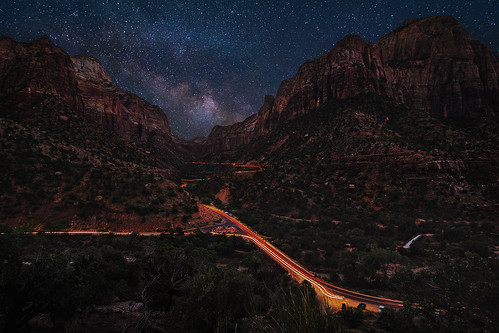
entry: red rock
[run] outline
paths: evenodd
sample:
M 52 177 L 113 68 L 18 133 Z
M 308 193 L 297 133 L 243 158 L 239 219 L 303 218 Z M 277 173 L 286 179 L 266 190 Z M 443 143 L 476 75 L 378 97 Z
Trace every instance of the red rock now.
M 83 110 L 83 104 L 81 99 L 78 95 L 78 84 L 73 66 L 70 57 L 61 49 L 53 44 L 46 35 L 39 39 L 28 43 L 17 42 L 8 37 L 0 37 L 0 99 L 4 102 L 15 104 L 20 103 L 30 103 L 39 101 L 49 96 L 55 96 L 66 101 L 71 108 L 78 110 Z
M 247 144 L 255 137 L 262 134 L 260 130 L 256 125 L 265 121 L 265 116 L 272 106 L 274 102 L 274 97 L 269 95 L 265 97 L 264 104 L 260 109 L 258 113 L 247 118 L 243 121 L 232 125 L 224 126 L 215 126 L 210 133 L 207 139 L 200 143 L 205 146 L 205 150 L 209 152 L 232 149 L 232 148 L 241 146 Z
M 284 122 L 299 115 L 310 112 L 326 101 L 334 99 L 344 99 L 366 93 L 373 93 L 389 97 L 408 106 L 425 110 L 438 117 L 460 117 L 468 118 L 478 116 L 496 117 L 499 107 L 499 61 L 492 51 L 478 41 L 473 41 L 456 20 L 450 17 L 431 17 L 427 18 L 406 20 L 401 26 L 372 45 L 359 37 L 350 35 L 339 41 L 331 51 L 316 59 L 308 61 L 300 67 L 295 76 L 282 82 L 271 106 L 267 101 L 257 115 L 255 123 L 253 116 L 240 123 L 218 129 L 208 137 L 207 143 L 222 149 L 231 149 L 246 143 L 253 138 L 269 132 Z M 244 133 L 249 133 L 247 138 L 243 137 Z
M 83 99 L 86 114 L 107 128 L 151 151 L 163 159 L 177 159 L 174 145 L 174 141 L 182 141 L 172 134 L 167 118 L 162 109 L 149 103 L 136 95 L 120 88 L 113 83 L 110 77 L 98 60 L 92 57 L 73 56 L 72 59 L 77 76 L 79 88 L 79 94 Z
M 373 45 L 373 58 L 376 62 L 377 74 L 382 85 L 377 93 L 386 95 L 400 102 L 416 108 L 425 110 L 439 117 L 470 117 L 485 113 L 491 114 L 498 111 L 499 89 L 498 85 L 499 63 L 493 52 L 478 41 L 472 41 L 470 36 L 455 19 L 448 17 L 431 17 L 429 18 L 408 20 L 392 33 L 382 38 Z
M 130 141 L 135 142 L 142 147 L 153 152 L 157 157 L 174 162 L 180 160 L 176 150 L 186 141 L 173 135 L 166 116 L 160 108 L 151 104 L 134 94 L 121 89 L 113 84 L 109 75 L 96 58 L 78 56 L 72 57 L 51 42 L 48 37 L 44 36 L 38 40 L 27 43 L 17 42 L 8 37 L 0 37 L 0 101 L 11 105 L 24 104 L 35 104 L 50 96 L 55 96 L 67 102 L 69 107 L 79 112 L 84 113 L 105 127 Z

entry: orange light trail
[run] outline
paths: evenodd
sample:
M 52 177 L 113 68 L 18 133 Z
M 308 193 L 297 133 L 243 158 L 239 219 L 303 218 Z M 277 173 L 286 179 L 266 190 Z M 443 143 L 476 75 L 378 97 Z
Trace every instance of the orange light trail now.
M 334 300 L 344 299 L 343 302 L 352 304 L 360 302 L 366 302 L 369 310 L 376 311 L 379 305 L 383 305 L 395 308 L 399 308 L 403 307 L 403 301 L 368 295 L 345 289 L 324 281 L 318 278 L 311 272 L 285 254 L 273 245 L 265 240 L 260 236 L 234 217 L 230 216 L 218 208 L 207 205 L 203 205 L 237 225 L 244 234 L 240 236 L 251 241 L 272 258 L 293 275 L 299 279 L 306 280 L 312 284 L 318 292 L 327 297 Z
M 204 162 L 194 161 L 196 162 L 191 162 L 191 164 L 206 165 L 217 165 L 230 166 L 244 168 L 261 168 L 261 166 L 260 165 L 248 164 L 239 164 L 228 162 Z

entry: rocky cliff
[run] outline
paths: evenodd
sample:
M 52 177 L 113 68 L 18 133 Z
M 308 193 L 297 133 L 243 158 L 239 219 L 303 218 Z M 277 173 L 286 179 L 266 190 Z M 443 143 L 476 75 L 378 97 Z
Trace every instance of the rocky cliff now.
M 213 152 L 223 150 L 227 150 L 247 144 L 253 139 L 258 136 L 259 131 L 258 130 L 257 125 L 261 123 L 263 117 L 271 108 L 274 102 L 274 97 L 268 94 L 265 98 L 264 103 L 257 114 L 255 114 L 247 118 L 243 121 L 232 125 L 224 126 L 215 126 L 205 140 L 201 142 L 198 140 L 205 148 L 205 152 Z
M 166 115 L 159 107 L 150 104 L 136 95 L 121 89 L 112 82 L 110 77 L 96 58 L 77 56 L 71 57 L 63 50 L 52 43 L 48 37 L 44 36 L 38 40 L 27 43 L 18 42 L 8 37 L 0 37 L 0 103 L 18 106 L 36 104 L 48 97 L 54 97 L 64 100 L 71 109 L 84 113 L 108 129 L 113 131 L 122 137 L 139 145 L 162 159 L 175 163 L 180 160 L 175 148 L 182 145 L 185 141 L 172 135 Z
M 8 37 L 0 37 L 0 99 L 5 103 L 14 104 L 26 104 L 35 103 L 49 96 L 54 96 L 63 100 L 73 109 L 83 110 L 83 104 L 78 92 L 78 81 L 70 57 L 61 49 L 53 44 L 48 37 L 44 36 L 39 39 L 28 43 L 17 42 Z
M 207 143 L 222 149 L 233 148 L 245 143 L 252 138 L 267 133 L 286 121 L 299 115 L 310 112 L 328 100 L 349 98 L 366 93 L 373 93 L 391 98 L 412 107 L 424 110 L 438 117 L 469 118 L 479 116 L 495 117 L 499 109 L 499 62 L 497 56 L 480 42 L 471 40 L 469 35 L 452 17 L 431 17 L 427 18 L 406 20 L 400 27 L 373 44 L 364 41 L 358 36 L 349 35 L 339 41 L 331 51 L 316 59 L 308 61 L 301 66 L 294 77 L 282 82 L 271 106 L 266 102 L 254 120 L 220 128 L 208 138 Z M 249 139 L 240 137 L 244 132 L 249 132 Z M 246 122 L 250 126 L 243 128 Z
M 160 108 L 149 103 L 136 95 L 121 89 L 112 82 L 110 77 L 98 60 L 92 57 L 74 56 L 71 59 L 75 69 L 78 82 L 79 94 L 82 98 L 85 106 L 85 112 L 95 120 L 109 129 L 147 149 L 163 159 L 177 159 L 174 146 L 174 139 L 166 116 Z

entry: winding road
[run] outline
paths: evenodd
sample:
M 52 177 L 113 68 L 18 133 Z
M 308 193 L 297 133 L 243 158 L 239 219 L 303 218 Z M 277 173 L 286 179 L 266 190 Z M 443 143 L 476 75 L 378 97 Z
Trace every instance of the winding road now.
M 345 289 L 324 281 L 292 259 L 267 241 L 236 218 L 221 210 L 213 206 L 207 205 L 203 205 L 229 221 L 241 231 L 240 236 L 252 242 L 290 273 L 294 279 L 300 282 L 306 279 L 314 287 L 318 295 L 322 297 L 330 306 L 337 309 L 341 308 L 341 304 L 345 304 L 352 307 L 356 307 L 360 303 L 365 303 L 367 310 L 377 312 L 380 305 L 389 308 L 399 309 L 403 308 L 403 301 L 368 295 Z
M 220 224 L 202 227 L 202 231 L 207 232 L 214 232 L 215 229 L 221 227 L 234 227 L 239 230 L 238 236 L 252 242 L 263 251 L 271 258 L 289 272 L 292 277 L 300 283 L 305 280 L 309 282 L 314 288 L 319 296 L 331 307 L 337 310 L 341 309 L 341 305 L 345 304 L 351 307 L 356 307 L 360 303 L 366 304 L 366 309 L 377 313 L 380 305 L 389 308 L 399 309 L 403 308 L 403 301 L 391 299 L 364 294 L 336 286 L 321 279 L 267 241 L 236 218 L 230 214 L 210 205 L 204 205 L 204 206 L 222 217 L 226 221 Z M 54 234 L 68 234 L 75 235 L 79 234 L 92 235 L 114 234 L 117 235 L 129 235 L 133 232 L 70 231 L 62 232 L 47 232 Z M 140 232 L 139 235 L 148 236 L 153 236 L 160 235 L 162 232 Z M 183 230 L 187 234 L 194 232 L 197 228 Z

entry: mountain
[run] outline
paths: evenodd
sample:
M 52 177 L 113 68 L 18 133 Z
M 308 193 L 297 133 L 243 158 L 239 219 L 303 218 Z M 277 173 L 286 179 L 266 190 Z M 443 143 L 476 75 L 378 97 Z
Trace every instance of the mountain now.
M 52 43 L 48 37 L 44 36 L 37 40 L 27 43 L 17 42 L 8 37 L 0 37 L 0 98 L 4 103 L 17 104 L 36 104 L 49 96 L 63 99 L 72 110 L 84 113 L 102 126 L 116 133 L 122 137 L 141 146 L 171 165 L 178 165 L 181 159 L 177 153 L 175 146 L 183 144 L 183 140 L 172 134 L 165 114 L 160 108 L 151 104 L 134 94 L 117 87 L 112 81 L 108 74 L 97 59 L 90 57 L 77 56 L 71 57 L 63 50 Z
M 187 185 L 188 190 L 201 196 L 207 202 L 215 202 L 266 237 L 277 247 L 319 276 L 347 288 L 351 288 L 375 295 L 391 296 L 421 304 L 428 304 L 447 313 L 461 309 L 456 318 L 483 318 L 492 323 L 497 316 L 489 304 L 498 291 L 496 251 L 499 210 L 498 199 L 499 187 L 499 129 L 496 122 L 485 123 L 478 119 L 463 121 L 432 116 L 428 111 L 408 107 L 387 97 L 370 93 L 344 99 L 330 99 L 311 112 L 296 116 L 239 148 L 215 153 L 210 158 L 214 161 L 231 161 L 238 164 L 258 164 L 262 169 L 249 172 L 227 173 Z M 466 322 L 462 327 L 482 329 L 476 320 Z M 474 294 L 468 288 L 475 283 L 483 287 Z M 399 332 L 402 321 L 398 321 L 388 331 Z M 407 243 L 417 235 L 416 242 Z M 439 331 L 433 327 L 427 331 Z
M 348 98 L 370 93 L 388 97 L 407 106 L 426 111 L 438 118 L 460 118 L 469 119 L 479 117 L 495 118 L 499 108 L 499 62 L 496 55 L 479 41 L 474 41 L 455 19 L 448 17 L 437 16 L 427 18 L 407 20 L 399 27 L 373 44 L 363 41 L 359 36 L 349 35 L 339 41 L 331 51 L 316 59 L 308 61 L 300 67 L 295 76 L 281 83 L 275 98 L 268 97 L 259 112 L 243 122 L 214 130 L 205 142 L 215 150 L 235 148 L 271 131 L 292 118 L 308 113 L 330 100 Z
M 166 116 L 160 108 L 113 84 L 109 75 L 95 58 L 77 56 L 71 57 L 45 36 L 29 43 L 19 43 L 8 37 L 0 37 L 0 149 L 2 153 L 0 168 L 2 175 L 0 186 L 0 221 L 7 224 L 28 226 L 39 229 L 69 229 L 162 230 L 197 222 L 200 217 L 196 201 L 180 189 L 176 181 L 179 174 L 178 167 L 191 145 L 171 133 Z
M 301 218 L 353 220 L 361 219 L 413 221 L 418 218 L 465 219 L 469 220 L 494 219 L 499 210 L 494 195 L 498 190 L 496 178 L 499 165 L 499 141 L 497 123 L 479 127 L 471 123 L 463 124 L 432 116 L 429 112 L 408 107 L 383 96 L 365 94 L 347 99 L 328 101 L 312 112 L 297 116 L 268 133 L 255 139 L 241 149 L 221 152 L 211 156 L 213 160 L 251 162 L 263 165 L 263 170 L 250 177 L 246 174 L 211 179 L 200 193 L 209 192 L 215 195 L 221 191 L 230 192 L 231 205 L 257 209 L 282 216 Z
M 82 99 L 78 94 L 78 81 L 72 61 L 65 51 L 55 45 L 45 36 L 30 43 L 19 43 L 8 37 L 2 36 L 0 40 L 0 99 L 5 103 L 18 104 L 36 103 L 48 96 L 55 96 L 65 101 L 74 110 L 82 111 L 84 107 Z
M 165 113 L 157 106 L 152 105 L 136 95 L 120 88 L 113 83 L 110 77 L 98 60 L 92 57 L 75 56 L 71 58 L 75 70 L 78 83 L 79 93 L 85 106 L 85 113 L 108 129 L 150 151 L 156 156 L 177 165 L 180 160 L 176 153 L 174 141 L 178 140 L 172 133 Z
M 65 101 L 56 97 L 46 97 L 42 102 L 29 106 L 16 106 L 0 104 L 0 149 L 2 153 L 0 168 L 2 175 L 0 182 L 0 223 L 15 226 L 24 226 L 47 230 L 70 229 L 99 229 L 141 231 L 167 230 L 171 227 L 184 226 L 188 223 L 197 223 L 199 218 L 197 203 L 185 193 L 173 179 L 177 178 L 178 171 L 133 143 L 106 129 L 67 105 Z

